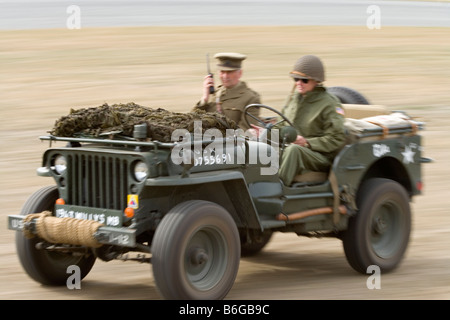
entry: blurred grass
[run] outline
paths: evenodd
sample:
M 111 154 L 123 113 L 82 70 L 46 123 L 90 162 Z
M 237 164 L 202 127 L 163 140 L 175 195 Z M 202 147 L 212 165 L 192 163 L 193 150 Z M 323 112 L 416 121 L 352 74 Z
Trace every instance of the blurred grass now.
M 71 108 L 90 107 L 104 104 L 134 102 L 145 106 L 166 108 L 175 111 L 189 111 L 201 95 L 202 79 L 206 72 L 205 53 L 236 51 L 247 54 L 249 58 L 244 61 L 243 80 L 262 95 L 263 103 L 280 109 L 293 83 L 287 75 L 297 59 L 302 55 L 311 53 L 320 56 L 326 65 L 327 86 L 348 86 L 360 91 L 374 104 L 384 104 L 391 108 L 430 108 L 450 105 L 450 38 L 448 28 L 383 27 L 379 30 L 370 30 L 364 27 L 228 27 L 150 27 L 128 28 L 88 28 L 77 30 L 57 30 L 7 31 L 0 32 L 0 81 L 1 85 L 0 118 L 11 120 L 2 124 L 2 131 L 17 128 L 18 123 L 25 122 L 28 128 L 49 130 L 57 118 L 68 113 Z M 216 62 L 211 60 L 213 70 Z

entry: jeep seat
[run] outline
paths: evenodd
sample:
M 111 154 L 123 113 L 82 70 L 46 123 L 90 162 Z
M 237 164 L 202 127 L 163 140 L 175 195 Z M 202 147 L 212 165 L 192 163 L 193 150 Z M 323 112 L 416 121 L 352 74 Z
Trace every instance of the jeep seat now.
M 294 178 L 294 183 L 293 181 L 292 187 L 298 187 L 306 185 L 310 185 L 324 183 L 328 178 L 328 172 L 322 172 L 312 171 L 300 175 L 296 175 Z

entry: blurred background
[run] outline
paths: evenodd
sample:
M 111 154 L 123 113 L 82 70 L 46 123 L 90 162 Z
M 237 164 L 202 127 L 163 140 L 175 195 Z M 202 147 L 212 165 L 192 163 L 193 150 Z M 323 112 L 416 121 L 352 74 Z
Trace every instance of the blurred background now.
M 213 55 L 218 52 L 238 52 L 248 55 L 243 64 L 243 80 L 261 94 L 263 103 L 280 110 L 292 87 L 292 81 L 288 74 L 297 59 L 305 54 L 319 55 L 326 67 L 326 86 L 346 86 L 359 91 L 373 104 L 385 105 L 391 110 L 404 110 L 428 123 L 424 135 L 425 155 L 437 161 L 425 167 L 425 193 L 413 204 L 416 216 L 409 258 L 394 276 L 386 276 L 382 291 L 376 292 L 366 289 L 365 279 L 353 274 L 346 262 L 339 241 L 299 239 L 294 235 L 280 235 L 271 242 L 261 257 L 242 261 L 239 278 L 229 297 L 233 299 L 375 299 L 446 299 L 450 298 L 450 230 L 448 186 L 450 182 L 450 146 L 447 120 L 450 113 L 450 1 L 244 1 L 100 1 L 0 1 L 0 182 L 0 256 L 2 267 L 0 274 L 0 299 L 44 298 L 85 299 L 97 294 L 100 298 L 123 299 L 122 294 L 105 294 L 116 279 L 117 265 L 99 263 L 85 280 L 94 284 L 76 294 L 64 288 L 56 290 L 38 286 L 22 272 L 14 251 L 14 234 L 6 229 L 6 215 L 18 213 L 23 203 L 32 192 L 53 182 L 36 176 L 42 153 L 49 146 L 38 139 L 53 127 L 56 120 L 75 109 L 109 104 L 134 102 L 140 105 L 188 113 L 200 98 L 206 67 L 206 54 Z M 126 298 L 139 299 L 158 299 L 148 267 L 129 264 L 130 270 L 140 270 L 124 286 L 132 291 Z M 261 276 L 267 276 L 269 288 L 283 293 L 275 296 L 256 290 Z M 277 278 L 281 269 L 286 278 Z M 212 72 L 216 62 L 211 58 Z M 326 282 L 320 277 L 327 274 Z

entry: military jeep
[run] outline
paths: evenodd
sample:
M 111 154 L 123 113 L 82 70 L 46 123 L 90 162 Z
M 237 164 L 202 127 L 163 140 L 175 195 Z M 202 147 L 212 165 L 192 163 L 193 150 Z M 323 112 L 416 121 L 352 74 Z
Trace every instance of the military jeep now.
M 421 164 L 430 160 L 423 157 L 420 132 L 425 125 L 400 112 L 394 116 L 384 108 L 371 104 L 357 92 L 341 87 L 329 88 L 341 101 L 347 116 L 348 142 L 334 160 L 329 172 L 313 172 L 297 177 L 293 185 L 283 185 L 277 174 L 277 160 L 296 132 L 290 129 L 280 130 L 277 139 L 255 139 L 238 131 L 221 138 L 205 134 L 181 136 L 173 142 L 149 141 L 144 125 L 135 125 L 132 137 L 122 137 L 119 132 L 100 137 L 63 137 L 48 135 L 39 138 L 61 146 L 51 146 L 43 155 L 42 167 L 37 169 L 38 175 L 53 178 L 56 184 L 42 188 L 28 198 L 20 214 L 8 216 L 8 228 L 16 231 L 16 245 L 21 264 L 31 278 L 44 285 L 66 285 L 68 266 L 79 266 L 82 279 L 89 273 L 97 258 L 106 261 L 118 259 L 151 263 L 157 289 L 164 299 L 223 299 L 232 287 L 238 272 L 241 256 L 258 254 L 270 240 L 273 232 L 289 232 L 308 237 L 333 237 L 342 241 L 348 263 L 357 272 L 366 273 L 368 266 L 376 265 L 385 273 L 399 266 L 408 245 L 411 228 L 411 199 L 422 192 Z M 245 109 L 260 108 L 280 116 L 278 111 L 264 105 L 250 105 Z M 270 123 L 261 118 L 260 123 L 270 132 L 275 131 Z

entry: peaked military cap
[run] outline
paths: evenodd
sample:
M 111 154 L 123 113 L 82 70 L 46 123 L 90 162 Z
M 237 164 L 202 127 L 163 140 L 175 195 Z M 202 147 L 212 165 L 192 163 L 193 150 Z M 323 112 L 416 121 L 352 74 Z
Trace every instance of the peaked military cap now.
M 216 54 L 215 54 L 214 58 L 218 59 L 218 63 L 217 65 L 221 71 L 230 71 L 242 69 L 241 68 L 242 61 L 246 59 L 246 55 L 245 55 L 238 53 L 218 53 Z

